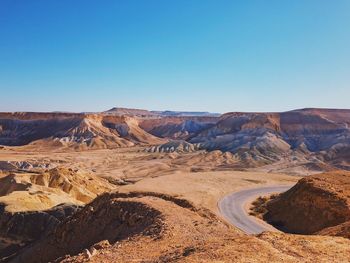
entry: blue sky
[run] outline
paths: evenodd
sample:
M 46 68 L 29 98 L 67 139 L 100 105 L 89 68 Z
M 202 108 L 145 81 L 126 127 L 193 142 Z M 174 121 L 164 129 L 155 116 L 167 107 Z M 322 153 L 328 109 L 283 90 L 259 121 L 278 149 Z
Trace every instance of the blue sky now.
M 100 111 L 116 106 L 164 110 L 199 110 L 216 112 L 239 111 L 279 111 L 307 107 L 350 108 L 350 0 L 297 0 L 291 1 L 271 0 L 267 1 L 183 0 L 172 1 L 138 0 L 119 1 L 59 0 L 1 0 L 0 5 L 0 91 L 1 96 L 0 111 Z

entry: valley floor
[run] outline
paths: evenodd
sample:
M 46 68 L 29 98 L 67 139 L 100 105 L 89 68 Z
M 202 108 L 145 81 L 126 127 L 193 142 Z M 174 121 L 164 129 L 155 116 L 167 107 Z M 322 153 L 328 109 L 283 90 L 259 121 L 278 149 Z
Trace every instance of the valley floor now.
M 13 195 L 16 194 L 16 200 L 25 200 L 20 208 L 27 213 L 35 213 L 37 209 L 31 202 L 38 202 L 38 198 L 26 199 L 28 190 L 31 196 L 49 199 L 61 194 L 60 203 L 66 197 L 67 203 L 79 205 L 90 203 L 77 212 L 68 220 L 62 223 L 58 222 L 58 228 L 52 233 L 37 240 L 33 240 L 16 255 L 9 258 L 14 262 L 46 262 L 55 258 L 57 262 L 167 262 L 171 261 L 190 262 L 269 262 L 308 262 L 316 260 L 320 262 L 350 262 L 350 239 L 319 236 L 298 236 L 279 233 L 266 233 L 256 236 L 248 236 L 238 229 L 229 225 L 219 212 L 217 202 L 230 193 L 262 186 L 287 185 L 295 184 L 301 177 L 287 174 L 252 171 L 238 171 L 223 153 L 198 151 L 190 153 L 148 153 L 143 147 L 122 148 L 111 150 L 67 151 L 33 151 L 25 147 L 6 147 L 0 150 L 0 179 L 7 179 L 11 173 L 15 181 L 8 180 L 5 182 L 16 182 L 16 190 L 12 184 L 1 195 L 0 200 L 8 216 L 22 211 L 13 208 Z M 46 206 L 41 209 L 46 213 L 54 213 L 48 201 Z M 69 233 L 74 233 L 76 241 L 72 240 Z M 107 245 L 95 245 L 103 240 Z

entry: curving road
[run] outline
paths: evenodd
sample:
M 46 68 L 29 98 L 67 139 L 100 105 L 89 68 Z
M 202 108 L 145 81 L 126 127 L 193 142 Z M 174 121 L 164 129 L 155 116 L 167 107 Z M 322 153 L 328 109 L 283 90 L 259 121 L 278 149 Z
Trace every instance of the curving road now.
M 224 217 L 230 223 L 243 231 L 248 234 L 258 234 L 264 231 L 278 231 L 277 229 L 263 221 L 253 216 L 250 216 L 245 208 L 247 205 L 259 196 L 263 196 L 268 195 L 274 193 L 278 193 L 286 191 L 294 185 L 282 185 L 280 186 L 268 186 L 245 190 L 237 192 L 231 194 L 226 196 L 218 202 L 219 211 Z

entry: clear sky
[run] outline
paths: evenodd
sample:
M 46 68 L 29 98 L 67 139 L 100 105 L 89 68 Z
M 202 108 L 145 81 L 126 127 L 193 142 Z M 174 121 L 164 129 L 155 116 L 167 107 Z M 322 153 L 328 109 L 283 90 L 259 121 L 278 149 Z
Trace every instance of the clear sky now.
M 136 0 L 93 1 L 85 0 L 0 0 L 0 111 L 101 111 L 115 106 L 165 110 L 199 110 L 216 112 L 239 111 L 279 111 L 307 107 L 350 108 L 350 0 L 344 0 L 246 0 L 178 0 L 174 1 Z

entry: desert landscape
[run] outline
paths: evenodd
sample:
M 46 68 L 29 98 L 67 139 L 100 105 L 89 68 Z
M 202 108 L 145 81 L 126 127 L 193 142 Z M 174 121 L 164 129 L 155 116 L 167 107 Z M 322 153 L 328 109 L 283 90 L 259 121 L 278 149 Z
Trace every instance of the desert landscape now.
M 350 0 L 324 1 L 310 0 L 276 1 L 175 0 L 102 1 L 70 0 L 51 1 L 1 0 L 0 8 L 0 263 L 183 263 L 350 263 L 350 15 Z
M 255 113 L 233 112 L 222 114 L 202 112 L 153 111 L 123 108 L 115 108 L 103 112 L 85 113 L 50 113 L 28 112 L 0 113 L 0 262 L 315 262 L 350 262 L 350 133 L 350 110 L 311 108 L 278 113 Z

